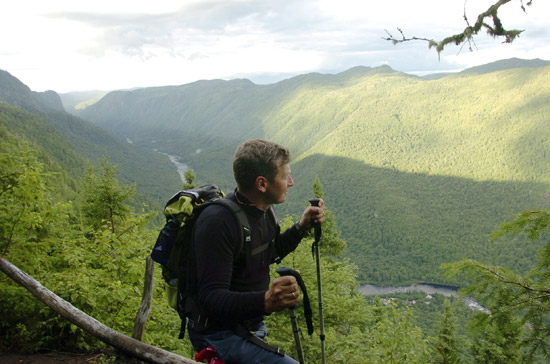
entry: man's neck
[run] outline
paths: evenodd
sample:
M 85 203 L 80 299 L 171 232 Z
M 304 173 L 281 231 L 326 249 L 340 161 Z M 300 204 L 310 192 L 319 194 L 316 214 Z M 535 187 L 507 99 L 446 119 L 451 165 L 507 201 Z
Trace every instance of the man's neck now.
M 254 192 L 244 192 L 240 190 L 237 187 L 237 198 L 240 196 L 244 196 L 251 206 L 253 206 L 263 211 L 267 211 L 269 207 L 269 204 L 265 203 L 263 198 L 261 194 Z

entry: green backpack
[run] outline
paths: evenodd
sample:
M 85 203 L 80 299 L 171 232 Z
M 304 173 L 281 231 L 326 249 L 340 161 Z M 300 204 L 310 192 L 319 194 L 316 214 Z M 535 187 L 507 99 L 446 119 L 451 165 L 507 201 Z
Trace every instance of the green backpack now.
M 178 294 L 178 284 L 181 291 L 187 291 L 186 284 L 182 285 L 181 282 L 189 282 L 193 280 L 188 269 L 192 258 L 191 249 L 193 226 L 202 209 L 211 204 L 221 204 L 230 210 L 241 227 L 241 242 L 250 241 L 250 229 L 248 221 L 244 212 L 238 204 L 230 200 L 224 198 L 224 194 L 218 186 L 213 184 L 207 184 L 193 189 L 179 191 L 170 198 L 164 208 L 166 223 L 159 233 L 151 255 L 152 259 L 162 266 L 162 275 L 166 283 L 165 288 L 169 305 L 174 309 L 178 309 L 178 299 L 183 296 Z

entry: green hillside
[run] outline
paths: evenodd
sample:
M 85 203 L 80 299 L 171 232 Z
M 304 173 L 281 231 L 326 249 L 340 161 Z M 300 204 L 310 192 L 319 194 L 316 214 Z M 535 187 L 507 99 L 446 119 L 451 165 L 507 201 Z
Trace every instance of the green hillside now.
M 550 171 L 547 158 L 550 148 L 548 117 L 550 109 L 550 67 L 532 69 L 519 69 L 474 76 L 454 76 L 434 81 L 429 81 L 398 75 L 374 78 L 331 94 L 325 94 L 318 104 L 332 105 L 331 110 L 340 110 L 340 118 L 333 117 L 318 121 L 317 125 L 329 130 L 302 157 L 316 153 L 350 158 L 380 167 L 396 169 L 400 171 L 464 177 L 476 180 L 512 180 L 550 182 Z M 299 112 L 300 106 L 294 106 L 293 119 L 285 127 L 309 117 L 313 125 L 318 120 L 306 111 Z M 266 122 L 281 133 L 282 125 L 273 125 L 282 117 L 279 113 Z M 299 134 L 294 138 L 299 139 L 304 136 Z
M 30 141 L 42 151 L 50 163 L 54 164 L 56 173 L 64 174 L 65 182 L 75 192 L 75 184 L 82 178 L 86 166 L 92 163 L 97 163 L 104 158 L 109 158 L 110 162 L 117 165 L 120 180 L 128 184 L 136 183 L 136 188 L 139 193 L 137 205 L 148 204 L 158 208 L 171 193 L 181 187 L 179 176 L 168 159 L 149 148 L 142 148 L 117 139 L 106 131 L 82 119 L 66 113 L 63 109 L 59 96 L 52 91 L 41 93 L 32 92 L 28 87 L 5 71 L 0 71 L 0 124 L 10 132 L 21 136 Z
M 361 280 L 378 283 L 403 283 L 423 280 L 441 282 L 439 264 L 466 257 L 481 259 L 521 270 L 534 260 L 535 245 L 518 247 L 514 242 L 488 243 L 490 232 L 522 210 L 547 205 L 550 179 L 550 132 L 548 116 L 550 111 L 550 67 L 517 67 L 517 62 L 511 62 L 511 69 L 484 73 L 466 72 L 432 81 L 394 71 L 387 66 L 375 68 L 358 67 L 336 75 L 307 74 L 267 86 L 255 85 L 245 80 L 221 81 L 202 81 L 187 85 L 111 93 L 82 112 L 82 116 L 124 138 L 130 138 L 140 145 L 157 147 L 162 151 L 181 156 L 196 172 L 200 181 L 217 181 L 226 189 L 232 188 L 231 159 L 235 146 L 249 137 L 263 137 L 289 145 L 294 157 L 292 169 L 296 184 L 287 204 L 277 207 L 280 215 L 299 212 L 310 193 L 310 186 L 315 177 L 320 177 L 329 207 L 334 213 L 348 246 L 347 254 L 359 267 Z
M 76 92 L 72 92 L 61 94 L 59 94 L 64 108 L 68 113 L 75 114 L 80 110 L 85 108 L 95 103 L 101 99 L 104 95 L 108 93 L 107 91 L 80 91 Z
M 347 256 L 359 266 L 359 280 L 383 284 L 406 284 L 421 281 L 442 282 L 439 266 L 442 262 L 451 262 L 466 258 L 470 258 L 515 269 L 520 272 L 532 265 L 536 250 L 540 245 L 520 244 L 515 240 L 489 242 L 491 234 L 502 221 L 509 220 L 516 212 L 549 203 L 540 197 L 548 191 L 548 185 L 543 183 L 483 181 L 447 176 L 433 176 L 422 173 L 407 173 L 392 169 L 376 167 L 356 160 L 340 157 L 329 157 L 317 154 L 300 160 L 292 166 L 296 183 L 288 198 L 288 205 L 280 213 L 300 211 L 311 192 L 307 182 L 323 171 L 320 177 L 324 187 L 326 203 L 334 214 L 348 244 Z

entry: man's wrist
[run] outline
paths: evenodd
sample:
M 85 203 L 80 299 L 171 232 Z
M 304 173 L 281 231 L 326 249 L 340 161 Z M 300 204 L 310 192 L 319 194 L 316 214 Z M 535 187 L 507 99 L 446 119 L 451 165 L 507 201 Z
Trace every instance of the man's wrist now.
M 299 236 L 302 238 L 306 237 L 310 235 L 311 234 L 300 225 L 300 222 L 296 222 L 294 225 Z

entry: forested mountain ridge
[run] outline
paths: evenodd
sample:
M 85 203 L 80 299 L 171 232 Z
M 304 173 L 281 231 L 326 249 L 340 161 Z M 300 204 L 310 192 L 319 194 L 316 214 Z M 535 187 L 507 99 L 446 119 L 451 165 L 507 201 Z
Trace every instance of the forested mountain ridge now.
M 550 171 L 547 167 L 547 154 L 550 146 L 548 136 L 548 118 L 550 91 L 547 85 L 550 80 L 550 67 L 531 69 L 518 69 L 473 76 L 458 75 L 435 81 L 398 77 L 387 77 L 343 91 L 339 98 L 328 96 L 324 104 L 338 102 L 333 109 L 344 110 L 351 100 L 355 101 L 351 109 L 344 111 L 341 120 L 328 119 L 333 125 L 330 131 L 301 157 L 317 153 L 347 157 L 377 166 L 415 173 L 423 173 L 471 178 L 477 180 L 520 180 L 550 182 Z M 272 125 L 280 133 L 280 125 Z M 365 93 L 365 87 L 371 87 L 369 91 Z M 299 115 L 297 106 L 295 115 Z
M 109 158 L 111 163 L 118 165 L 119 178 L 127 184 L 136 183 L 140 200 L 138 206 L 145 202 L 159 206 L 167 194 L 180 187 L 179 177 L 167 158 L 151 150 L 133 146 L 114 137 L 106 131 L 82 119 L 69 114 L 64 111 L 60 98 L 53 90 L 42 93 L 34 92 L 9 73 L 0 70 L 0 121 L 2 126 L 12 133 L 23 136 L 41 149 L 58 168 L 66 172 L 66 183 L 73 186 L 83 175 L 87 165 L 98 162 L 104 158 Z M 163 176 L 161 184 L 156 181 L 159 175 Z
M 428 80 L 394 71 L 384 66 L 376 68 L 358 67 L 336 75 L 307 74 L 269 85 L 255 85 L 246 80 L 200 81 L 191 84 L 111 93 L 82 112 L 82 116 L 124 138 L 182 157 L 197 173 L 199 181 L 218 182 L 226 189 L 232 188 L 231 159 L 235 146 L 247 138 L 263 137 L 289 145 L 294 157 L 293 174 L 297 182 L 286 205 L 278 206 L 279 214 L 297 213 L 310 193 L 311 182 L 318 175 L 324 186 L 327 204 L 334 212 L 349 247 L 348 254 L 359 266 L 361 279 L 377 283 L 401 283 L 419 280 L 442 281 L 438 268 L 441 263 L 469 257 L 524 270 L 533 260 L 536 247 L 518 247 L 512 242 L 488 243 L 489 234 L 503 221 L 522 210 L 547 204 L 550 175 L 548 116 L 550 112 L 550 67 L 516 68 L 492 72 L 455 74 L 436 80 Z
M 486 64 L 469 68 L 462 71 L 458 74 L 479 74 L 488 73 L 516 68 L 523 68 L 527 67 L 534 68 L 550 66 L 550 61 L 543 60 L 539 59 L 534 59 L 530 60 L 515 58 L 506 59 L 500 60 Z M 433 80 L 455 74 L 456 73 L 438 73 L 434 74 L 429 74 L 422 77 L 424 79 L 429 80 Z
M 6 71 L 0 70 L 0 100 L 12 105 L 22 108 L 34 108 L 38 109 L 46 107 L 51 107 L 63 110 L 62 102 L 58 95 L 51 91 L 47 91 L 43 93 L 35 92 L 31 91 L 29 87 L 25 85 Z

